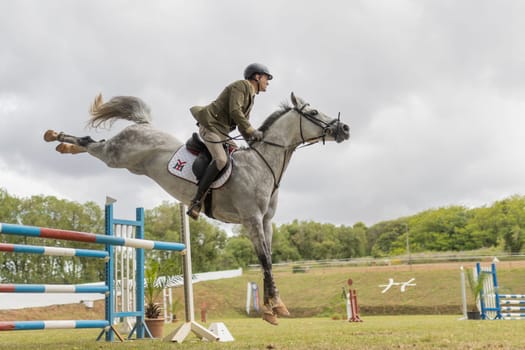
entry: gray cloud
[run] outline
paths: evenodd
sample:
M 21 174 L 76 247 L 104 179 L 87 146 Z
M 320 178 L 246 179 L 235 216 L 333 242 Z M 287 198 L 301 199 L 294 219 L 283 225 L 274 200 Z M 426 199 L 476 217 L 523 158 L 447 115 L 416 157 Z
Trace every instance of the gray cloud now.
M 124 170 L 111 169 L 86 155 L 62 156 L 41 140 L 46 128 L 107 139 L 125 125 L 117 122 L 111 130 L 96 131 L 85 129 L 89 104 L 99 91 L 105 96 L 130 95 L 140 96 L 151 106 L 155 125 L 185 140 L 196 127 L 187 109 L 192 105 L 209 103 L 227 83 L 239 78 L 245 65 L 254 61 L 266 62 L 275 75 L 268 92 L 258 96 L 252 118 L 257 126 L 293 91 L 327 114 L 336 116 L 339 111 L 353 129 L 350 143 L 317 145 L 297 151 L 282 184 L 276 221 L 311 220 L 350 225 L 360 220 L 369 224 L 433 207 L 453 204 L 482 205 L 525 190 L 525 168 L 520 161 L 525 140 L 523 135 L 525 45 L 521 37 L 525 27 L 520 17 L 525 5 L 519 1 L 334 1 L 328 3 L 224 1 L 219 2 L 195 1 L 159 2 L 133 1 L 24 1 L 0 3 L 0 185 L 16 196 L 37 193 L 57 195 L 81 202 L 91 200 L 102 203 L 106 193 L 118 198 L 123 211 L 139 206 L 153 207 L 170 198 L 149 179 L 135 176 Z

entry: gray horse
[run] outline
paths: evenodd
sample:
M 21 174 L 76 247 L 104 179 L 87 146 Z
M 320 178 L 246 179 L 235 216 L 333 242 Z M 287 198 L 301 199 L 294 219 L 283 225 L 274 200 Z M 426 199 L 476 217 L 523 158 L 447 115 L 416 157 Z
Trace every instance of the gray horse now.
M 300 144 L 331 140 L 339 143 L 349 138 L 349 126 L 312 108 L 300 98 L 291 93 L 292 106 L 285 106 L 268 117 L 259 129 L 265 134 L 262 142 L 249 142 L 249 147 L 238 150 L 232 154 L 234 167 L 230 178 L 225 185 L 212 191 L 212 200 L 211 208 L 214 218 L 224 222 L 242 224 L 248 231 L 263 270 L 264 278 L 263 319 L 272 324 L 277 325 L 277 316 L 288 316 L 289 312 L 279 296 L 272 274 L 272 226 L 271 222 L 277 207 L 279 184 L 294 151 Z M 95 141 L 88 136 L 80 138 L 49 130 L 45 133 L 44 138 L 46 142 L 57 141 L 61 142 L 55 149 L 61 153 L 77 153 L 86 152 L 106 163 L 110 167 L 127 169 L 134 174 L 145 175 L 152 179 L 171 195 L 186 205 L 190 204 L 196 190 L 196 185 L 167 172 L 167 165 L 173 155 L 183 144 L 170 134 L 153 128 L 148 107 L 143 101 L 135 97 L 115 97 L 104 104 L 100 95 L 95 98 L 91 111 L 90 125 L 97 127 L 106 122 L 123 119 L 135 122 L 109 140 Z

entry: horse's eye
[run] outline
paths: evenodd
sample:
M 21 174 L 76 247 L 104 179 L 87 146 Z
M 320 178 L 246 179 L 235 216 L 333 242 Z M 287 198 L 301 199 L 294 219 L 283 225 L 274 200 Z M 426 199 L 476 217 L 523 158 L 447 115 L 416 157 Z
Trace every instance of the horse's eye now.
M 318 111 L 316 110 L 312 110 L 311 112 L 310 110 L 310 115 L 314 116 L 318 114 Z

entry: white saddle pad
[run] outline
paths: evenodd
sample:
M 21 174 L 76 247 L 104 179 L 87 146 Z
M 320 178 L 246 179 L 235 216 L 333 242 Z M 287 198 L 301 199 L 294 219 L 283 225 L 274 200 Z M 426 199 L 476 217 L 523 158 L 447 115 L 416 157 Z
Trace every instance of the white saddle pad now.
M 176 176 L 184 179 L 196 184 L 199 182 L 193 173 L 192 168 L 194 162 L 196 158 L 194 154 L 187 150 L 186 146 L 181 146 L 175 153 L 172 157 L 168 164 L 168 171 L 172 174 Z M 233 161 L 230 156 L 230 163 L 226 170 L 216 181 L 212 183 L 211 188 L 215 189 L 223 186 L 228 180 L 232 172 L 233 165 Z

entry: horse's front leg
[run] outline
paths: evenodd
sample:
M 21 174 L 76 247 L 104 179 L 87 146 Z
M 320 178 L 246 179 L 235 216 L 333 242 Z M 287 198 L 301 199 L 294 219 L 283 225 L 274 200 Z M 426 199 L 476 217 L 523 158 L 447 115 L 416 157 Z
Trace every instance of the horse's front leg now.
M 276 289 L 273 277 L 272 270 L 271 252 L 265 251 L 267 252 L 257 252 L 257 254 L 263 270 L 263 315 L 263 319 L 271 324 L 276 325 L 278 324 L 277 319 L 277 314 L 274 310 L 274 301 L 279 298 L 277 289 Z
M 260 219 L 253 219 L 248 222 L 245 222 L 244 225 L 248 230 L 258 258 L 263 270 L 263 312 L 262 319 L 274 325 L 278 325 L 277 316 L 274 312 L 272 306 L 272 301 L 276 297 L 277 293 L 272 274 L 272 266 L 271 247 L 265 237 L 263 225 Z
M 272 219 L 275 213 L 275 209 L 277 204 L 277 197 L 278 193 L 276 190 L 273 195 L 269 206 L 266 214 L 263 219 L 263 223 L 264 237 L 266 242 L 266 246 L 270 248 L 270 260 L 271 258 L 271 251 L 273 234 Z M 290 314 L 287 308 L 280 298 L 278 289 L 276 288 L 275 283 L 273 279 L 273 275 L 271 271 L 271 263 L 270 268 L 269 276 L 270 282 L 267 282 L 273 287 L 271 292 L 272 297 L 269 300 L 269 304 L 271 307 L 273 312 L 278 316 L 289 316 Z
M 95 142 L 92 138 L 88 136 L 84 137 L 77 137 L 70 135 L 68 135 L 62 132 L 57 132 L 53 130 L 47 130 L 44 134 L 44 141 L 49 142 L 57 141 L 61 143 L 56 147 L 57 151 L 64 154 L 65 153 L 73 154 L 82 153 L 87 151 L 86 146 L 91 143 Z

